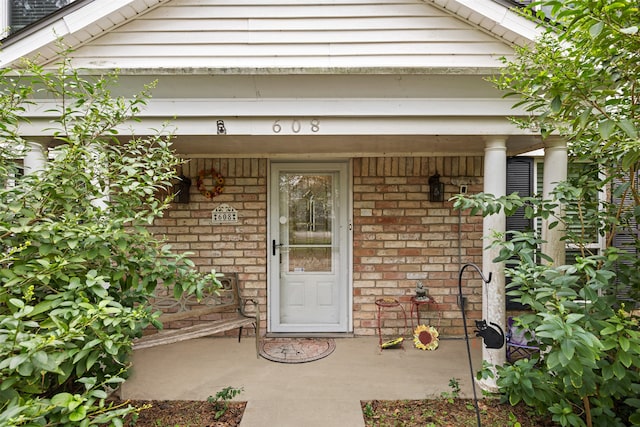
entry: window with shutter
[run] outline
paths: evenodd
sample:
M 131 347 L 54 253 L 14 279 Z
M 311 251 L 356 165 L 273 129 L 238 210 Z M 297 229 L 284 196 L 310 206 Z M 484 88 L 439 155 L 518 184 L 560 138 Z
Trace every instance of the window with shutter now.
M 580 248 L 575 242 L 580 242 L 589 253 L 594 254 L 598 253 L 602 245 L 595 222 L 584 221 L 571 223 L 566 224 L 568 237 L 566 241 L 566 259 L 562 262 L 567 263 L 575 262 L 575 257 L 581 254 Z M 598 172 L 593 166 L 587 163 L 573 162 L 569 162 L 568 169 L 568 178 L 582 176 L 593 175 L 597 176 Z M 544 162 L 540 160 L 536 162 L 536 174 L 535 193 L 542 194 L 544 171 Z M 583 208 L 588 204 L 590 209 L 597 209 L 600 196 L 595 190 L 586 195 L 581 202 Z M 577 206 L 565 206 L 565 217 L 572 215 L 576 218 L 579 218 Z M 538 217 L 535 225 L 537 230 L 541 230 L 541 219 Z
M 632 283 L 638 283 L 640 274 L 637 270 L 636 265 L 632 262 L 628 260 L 623 260 L 618 262 L 618 273 L 616 279 L 616 292 L 618 299 L 622 302 L 631 303 L 636 307 L 640 307 L 640 301 L 638 293 L 638 289 L 633 289 Z M 616 229 L 616 233 L 613 237 L 613 246 L 630 254 L 637 259 L 639 254 L 640 234 L 636 215 L 629 215 L 624 223 Z M 624 211 L 629 212 L 634 206 L 634 202 L 631 197 L 627 196 L 623 201 L 617 190 L 622 188 L 623 182 L 618 180 L 613 183 L 614 188 L 611 194 L 611 202 L 616 205 L 622 205 Z M 637 172 L 635 176 L 635 181 L 636 189 L 640 182 L 640 178 Z
M 527 197 L 533 195 L 534 169 L 534 163 L 533 158 L 527 157 L 516 157 L 507 159 L 507 183 L 506 194 L 516 193 L 522 197 Z M 533 229 L 533 221 L 525 217 L 523 208 L 519 208 L 513 215 L 506 217 L 506 231 L 527 231 Z M 513 300 L 513 297 L 507 295 L 506 300 L 506 310 L 518 310 L 527 309 L 525 306 Z M 505 284 L 509 285 L 511 281 L 507 276 Z
M 515 192 L 522 196 L 530 196 L 542 193 L 544 174 L 544 163 L 542 159 L 526 157 L 515 157 L 507 160 L 507 195 Z M 580 241 L 588 252 L 592 254 L 598 254 L 602 244 L 595 225 L 584 222 L 567 224 L 567 234 L 576 236 L 576 241 Z M 506 229 L 514 231 L 540 230 L 542 225 L 539 217 L 535 223 L 531 220 L 524 217 L 524 211 L 520 210 L 506 220 Z M 583 176 L 599 172 L 590 165 L 585 163 L 570 162 L 568 169 L 569 177 Z M 568 238 L 566 250 L 566 259 L 559 262 L 566 263 L 571 263 L 575 261 L 575 257 L 581 255 L 581 249 Z M 600 196 L 594 190 L 593 194 L 586 194 L 581 203 L 593 204 L 592 208 L 596 207 Z M 526 309 L 526 307 L 512 300 L 513 298 L 507 296 L 506 306 L 507 310 L 519 310 Z M 574 217 L 578 217 L 576 208 L 567 205 L 565 213 L 577 213 Z M 506 283 L 510 284 L 510 279 L 506 277 Z
M 11 0 L 10 17 L 10 28 L 12 33 L 21 29 L 53 13 L 72 2 L 74 0 Z

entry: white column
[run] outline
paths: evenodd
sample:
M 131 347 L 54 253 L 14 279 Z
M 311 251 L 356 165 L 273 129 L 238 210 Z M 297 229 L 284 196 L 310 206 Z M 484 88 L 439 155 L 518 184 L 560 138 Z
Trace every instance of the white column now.
M 25 175 L 34 173 L 38 171 L 43 170 L 46 163 L 47 159 L 44 148 L 41 144 L 33 142 L 27 142 L 27 151 L 25 156 L 23 160 L 24 170 Z
M 0 0 L 0 40 L 8 36 L 8 29 L 10 25 L 10 0 Z
M 566 141 L 559 138 L 550 138 L 544 141 L 545 146 L 543 184 L 543 199 L 549 199 L 558 182 L 565 181 L 567 177 L 568 158 Z M 565 229 L 562 223 L 551 229 L 549 227 L 550 223 L 555 222 L 562 214 L 562 207 L 558 206 L 550 217 L 542 220 L 541 238 L 547 243 L 543 243 L 541 248 L 542 252 L 550 256 L 554 261 L 554 265 L 561 265 L 565 263 L 565 243 L 561 240 L 565 233 Z
M 483 317 L 486 321 L 496 323 L 505 331 L 506 316 L 505 285 L 504 264 L 493 262 L 499 252 L 499 248 L 487 249 L 492 239 L 494 232 L 504 233 L 506 228 L 506 218 L 503 212 L 487 216 L 483 219 L 483 256 L 482 272 L 487 277 L 491 273 L 491 281 L 487 284 L 483 284 Z M 484 163 L 484 192 L 498 197 L 506 195 L 507 160 L 506 153 L 506 137 L 498 136 L 486 139 Z M 503 365 L 506 361 L 506 355 L 504 347 L 500 349 L 488 349 L 483 345 L 482 358 L 492 365 Z M 498 390 L 495 379 L 489 379 L 478 382 L 480 386 L 485 390 L 494 392 Z

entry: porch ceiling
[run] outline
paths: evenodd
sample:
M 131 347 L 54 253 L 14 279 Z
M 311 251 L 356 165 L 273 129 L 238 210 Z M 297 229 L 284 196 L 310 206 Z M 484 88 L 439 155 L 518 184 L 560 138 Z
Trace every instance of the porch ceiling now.
M 188 157 L 208 157 L 212 156 L 235 157 L 258 157 L 329 158 L 385 156 L 407 156 L 484 155 L 485 136 L 471 135 L 341 135 L 251 136 L 211 135 L 189 135 L 176 137 L 174 147 L 177 152 Z M 534 136 L 512 136 L 507 138 L 508 155 L 515 155 L 542 147 L 541 138 Z
M 401 156 L 461 156 L 484 155 L 485 140 L 491 135 L 293 135 L 278 136 L 258 135 L 176 135 L 173 147 L 179 155 L 191 158 L 223 157 L 288 158 L 302 159 Z M 513 156 L 544 147 L 540 137 L 535 135 L 515 135 L 507 137 L 507 156 Z M 49 147 L 57 145 L 50 136 L 28 138 Z

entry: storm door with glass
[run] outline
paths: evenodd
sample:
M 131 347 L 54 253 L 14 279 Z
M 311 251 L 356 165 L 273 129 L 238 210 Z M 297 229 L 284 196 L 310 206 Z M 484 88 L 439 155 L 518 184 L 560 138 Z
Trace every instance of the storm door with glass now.
M 339 163 L 323 164 L 285 164 L 272 164 L 271 180 L 270 257 L 270 327 L 273 332 L 346 332 L 348 328 L 349 296 L 348 287 L 348 232 L 346 164 Z

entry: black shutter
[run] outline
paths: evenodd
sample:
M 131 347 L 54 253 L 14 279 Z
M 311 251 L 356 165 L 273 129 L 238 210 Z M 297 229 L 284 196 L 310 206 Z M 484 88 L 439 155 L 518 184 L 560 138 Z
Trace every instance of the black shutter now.
M 532 196 L 533 192 L 533 172 L 534 162 L 532 158 L 526 157 L 514 157 L 507 159 L 507 178 L 506 195 L 516 193 L 522 197 Z M 519 208 L 513 215 L 506 217 L 506 231 L 528 231 L 533 229 L 533 221 L 525 217 L 524 212 L 524 208 Z M 513 297 L 507 295 L 506 300 L 506 310 L 522 310 L 528 308 L 517 302 L 513 301 Z M 506 286 L 510 283 L 511 279 L 506 277 Z
M 628 261 L 620 261 L 617 266 L 618 272 L 616 279 L 616 292 L 618 300 L 632 306 L 636 307 L 640 306 L 640 302 L 638 298 L 638 272 L 632 262 Z M 637 260 L 639 253 L 640 233 L 635 216 L 631 215 L 627 224 L 623 227 L 618 227 L 616 233 L 613 237 L 613 246 L 634 255 Z M 615 197 L 615 187 L 623 182 L 619 180 L 615 180 L 613 184 L 614 188 L 611 201 L 615 205 L 620 205 L 622 199 Z M 634 203 L 631 197 L 627 196 L 624 203 L 625 211 L 634 207 Z M 637 187 L 639 179 L 637 172 L 635 178 Z M 632 288 L 634 283 L 636 284 L 636 289 Z

